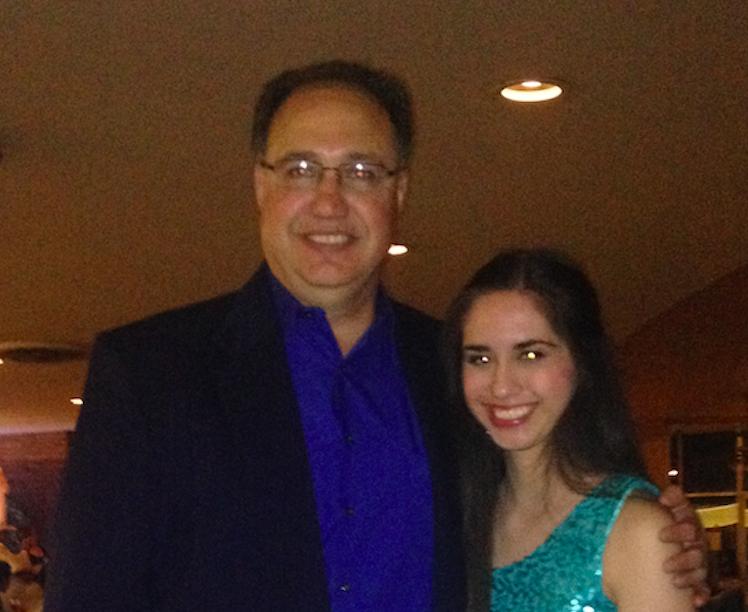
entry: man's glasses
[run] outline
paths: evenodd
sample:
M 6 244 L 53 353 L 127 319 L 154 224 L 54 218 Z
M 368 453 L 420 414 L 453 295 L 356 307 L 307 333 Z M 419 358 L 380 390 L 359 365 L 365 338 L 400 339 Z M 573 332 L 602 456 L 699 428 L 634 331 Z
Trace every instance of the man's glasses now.
M 316 188 L 322 179 L 326 170 L 336 171 L 342 187 L 360 193 L 369 193 L 375 191 L 387 179 L 397 174 L 400 170 L 391 170 L 382 164 L 363 161 L 346 162 L 336 166 L 325 166 L 318 162 L 306 159 L 284 159 L 272 165 L 263 160 L 258 162 L 261 167 L 273 171 L 281 183 L 288 188 L 298 190 L 312 190 Z

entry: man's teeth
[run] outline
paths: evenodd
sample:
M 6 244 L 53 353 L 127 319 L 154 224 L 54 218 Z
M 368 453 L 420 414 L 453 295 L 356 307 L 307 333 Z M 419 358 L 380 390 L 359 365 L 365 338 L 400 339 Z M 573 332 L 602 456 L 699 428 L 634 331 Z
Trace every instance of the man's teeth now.
M 501 420 L 514 420 L 522 418 L 528 415 L 532 409 L 530 406 L 518 406 L 520 407 L 493 409 L 494 418 Z
M 344 234 L 312 234 L 308 236 L 309 240 L 319 244 L 332 245 L 338 245 L 346 243 L 349 239 L 348 235 Z

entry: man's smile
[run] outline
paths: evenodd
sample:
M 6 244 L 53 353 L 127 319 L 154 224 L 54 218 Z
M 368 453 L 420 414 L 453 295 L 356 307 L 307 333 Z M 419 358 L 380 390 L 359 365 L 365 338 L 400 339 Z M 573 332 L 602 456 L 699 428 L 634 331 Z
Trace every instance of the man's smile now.
M 317 244 L 334 246 L 346 244 L 352 241 L 353 237 L 349 234 L 339 233 L 333 234 L 306 234 L 305 236 L 308 240 Z

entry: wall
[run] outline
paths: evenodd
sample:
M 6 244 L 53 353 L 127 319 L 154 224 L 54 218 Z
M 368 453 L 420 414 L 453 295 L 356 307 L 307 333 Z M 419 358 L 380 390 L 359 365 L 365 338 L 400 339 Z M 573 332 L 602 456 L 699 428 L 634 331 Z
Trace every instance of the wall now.
M 730 429 L 742 423 L 748 425 L 748 264 L 736 270 L 652 320 L 626 339 L 620 348 L 619 357 L 630 400 L 652 476 L 659 485 L 666 483 L 669 466 L 668 437 L 673 428 L 681 426 L 688 429 Z
M 0 464 L 10 487 L 8 521 L 11 526 L 22 527 L 30 527 L 40 537 L 40 544 L 44 544 L 60 485 L 61 474 L 68 447 L 68 432 L 52 432 L 48 433 L 7 435 L 0 436 Z

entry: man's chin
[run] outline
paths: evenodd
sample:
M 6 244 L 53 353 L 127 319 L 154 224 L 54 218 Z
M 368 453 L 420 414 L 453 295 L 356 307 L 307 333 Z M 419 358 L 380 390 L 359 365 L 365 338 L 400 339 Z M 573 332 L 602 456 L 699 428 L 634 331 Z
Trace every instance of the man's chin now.
M 314 274 L 304 274 L 301 279 L 305 286 L 314 291 L 334 293 L 338 292 L 351 293 L 368 293 L 378 285 L 378 274 L 376 273 L 365 275 L 357 274 L 350 272 L 346 273 L 339 270 L 333 271 L 329 270 L 324 272 L 318 271 Z

